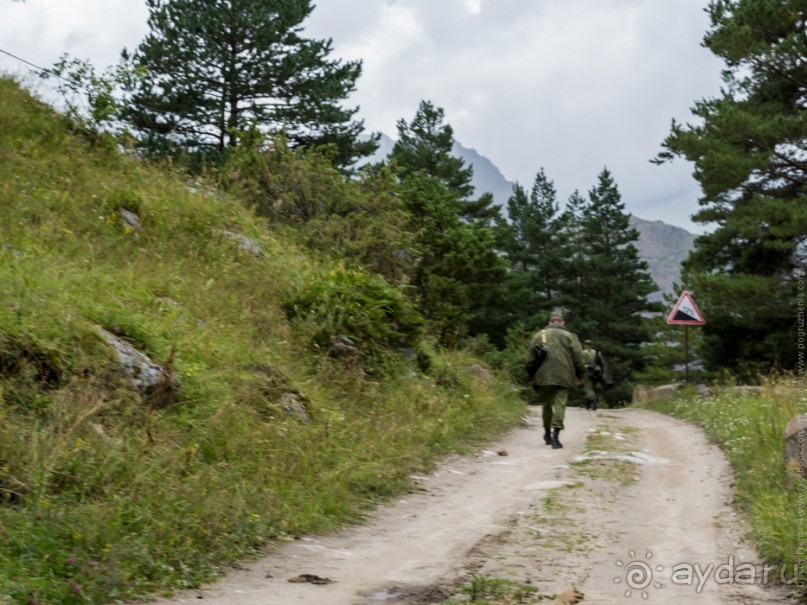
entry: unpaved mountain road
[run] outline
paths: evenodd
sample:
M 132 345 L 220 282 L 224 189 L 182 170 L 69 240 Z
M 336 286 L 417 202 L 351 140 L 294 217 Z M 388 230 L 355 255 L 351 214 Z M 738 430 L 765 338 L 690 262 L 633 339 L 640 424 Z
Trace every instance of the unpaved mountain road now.
M 788 591 L 771 581 L 781 570 L 765 570 L 743 539 L 742 520 L 731 510 L 730 470 L 721 452 L 694 426 L 660 414 L 637 409 L 591 411 L 569 408 L 562 449 L 554 450 L 543 444 L 538 408 L 533 408 L 522 425 L 474 456 L 450 457 L 431 475 L 413 478 L 419 489 L 373 512 L 364 524 L 328 536 L 306 537 L 279 546 L 264 558 L 229 573 L 215 584 L 151 604 L 204 603 L 211 605 L 312 605 L 437 604 L 449 599 L 469 599 L 458 588 L 478 578 L 505 579 L 528 587 L 532 594 L 524 603 L 577 601 L 564 599 L 574 588 L 586 604 L 637 603 L 717 605 L 788 603 Z

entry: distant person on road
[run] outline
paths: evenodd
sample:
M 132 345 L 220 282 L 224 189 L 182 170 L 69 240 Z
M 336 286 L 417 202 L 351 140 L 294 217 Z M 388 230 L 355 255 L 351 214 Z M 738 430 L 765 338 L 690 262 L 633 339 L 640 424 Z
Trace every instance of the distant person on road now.
M 613 384 L 605 361 L 600 351 L 595 349 L 591 340 L 586 339 L 583 343 L 583 356 L 586 367 L 586 371 L 583 385 L 586 404 L 586 409 L 597 411 L 599 404 L 597 392 L 597 384 L 601 385 L 605 389 L 610 388 Z
M 583 395 L 586 400 L 586 409 L 596 411 L 599 406 L 599 401 L 597 397 L 597 383 L 602 380 L 603 366 L 605 365 L 599 351 L 594 348 L 594 343 L 587 339 L 583 341 L 583 360 L 586 364 L 586 374 L 583 380 Z
M 546 328 L 535 333 L 531 339 L 527 357 L 527 369 L 528 377 L 537 393 L 542 404 L 544 436 L 545 443 L 554 449 L 563 448 L 558 435 L 564 428 L 565 411 L 570 391 L 581 385 L 586 371 L 581 344 L 577 336 L 566 328 L 563 310 L 557 308 L 552 311 Z

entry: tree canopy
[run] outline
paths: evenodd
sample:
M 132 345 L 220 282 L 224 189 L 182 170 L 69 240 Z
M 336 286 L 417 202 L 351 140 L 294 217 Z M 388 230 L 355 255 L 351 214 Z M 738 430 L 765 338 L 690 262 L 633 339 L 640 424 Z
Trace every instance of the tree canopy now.
M 399 138 L 391 154 L 391 163 L 399 178 L 397 191 L 411 217 L 410 228 L 416 235 L 414 251 L 416 261 L 412 284 L 416 290 L 422 311 L 442 343 L 453 343 L 470 329 L 476 319 L 484 315 L 499 286 L 503 271 L 503 263 L 496 253 L 494 232 L 486 224 L 491 212 L 494 216 L 499 209 L 487 211 L 469 199 L 475 189 L 471 184 L 472 168 L 465 167 L 463 159 L 452 157 L 453 131 L 445 122 L 443 110 L 426 101 L 422 101 L 411 124 L 402 119 L 398 122 Z
M 466 166 L 465 160 L 451 154 L 454 143 L 453 129 L 445 120 L 444 110 L 427 100 L 422 100 L 414 117 L 409 124 L 402 118 L 397 122 L 398 138 L 389 157 L 396 163 L 397 171 L 403 179 L 419 171 L 438 180 L 451 194 L 462 216 L 467 219 L 478 220 L 487 223 L 499 214 L 498 208 L 493 204 L 492 194 L 485 193 L 478 199 L 473 199 L 474 188 L 472 184 L 473 166 Z
M 624 383 L 633 372 L 641 368 L 644 360 L 638 347 L 650 338 L 650 330 L 643 318 L 660 309 L 659 305 L 649 302 L 648 296 L 658 289 L 649 274 L 647 262 L 641 259 L 635 244 L 639 236 L 638 231 L 630 226 L 630 218 L 613 177 L 607 169 L 602 170 L 595 186 L 588 192 L 588 200 L 578 197 L 578 204 L 570 204 L 573 214 L 568 219 L 576 235 L 575 240 L 576 249 L 572 261 L 575 279 L 571 286 L 569 305 L 574 313 L 576 329 L 594 342 L 610 360 L 611 370 L 617 382 Z
M 804 275 L 807 252 L 807 204 L 804 196 L 807 177 L 807 43 L 803 0 L 713 0 L 708 7 L 711 25 L 703 44 L 727 63 L 723 75 L 725 86 L 720 97 L 698 101 L 691 111 L 698 121 L 683 125 L 674 122 L 657 161 L 667 161 L 679 156 L 694 163 L 694 175 L 702 188 L 701 207 L 692 220 L 715 227 L 712 232 L 697 239 L 695 249 L 685 263 L 685 285 L 696 292 L 709 319 L 704 327 L 704 358 L 710 368 L 726 366 L 743 371 L 763 371 L 773 366 L 795 367 L 796 302 L 798 281 Z
M 517 183 L 506 205 L 506 217 L 499 220 L 497 228 L 498 244 L 509 266 L 502 285 L 504 295 L 491 327 L 498 327 L 498 333 L 491 334 L 491 340 L 496 344 L 504 343 L 505 330 L 519 324 L 526 329 L 533 329 L 543 321 L 552 307 L 562 303 L 562 281 L 568 267 L 567 241 L 562 232 L 557 194 L 553 183 L 541 167 L 529 192 Z
M 309 0 L 146 0 L 149 12 L 149 32 L 133 54 L 133 61 L 145 74 L 133 92 L 127 118 L 137 128 L 152 151 L 181 150 L 186 153 L 217 157 L 238 142 L 237 133 L 253 125 L 286 135 L 291 147 L 329 145 L 335 165 L 345 167 L 376 149 L 376 138 L 358 141 L 364 123 L 352 119 L 358 108 L 346 109 L 341 104 L 354 89 L 361 70 L 361 62 L 331 60 L 332 40 L 305 39 L 301 34 L 302 24 L 314 8 Z

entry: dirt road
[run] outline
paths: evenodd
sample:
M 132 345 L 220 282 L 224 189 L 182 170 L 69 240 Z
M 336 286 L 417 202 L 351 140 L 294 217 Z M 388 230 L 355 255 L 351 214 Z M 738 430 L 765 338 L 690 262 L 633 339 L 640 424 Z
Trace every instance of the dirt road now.
M 284 545 L 246 569 L 233 571 L 217 583 L 152 605 L 205 602 L 211 605 L 319 605 L 430 604 L 465 601 L 491 587 L 521 591 L 519 603 L 578 602 L 603 604 L 635 602 L 716 604 L 787 603 L 787 591 L 772 584 L 780 570 L 763 570 L 752 549 L 742 541 L 743 523 L 731 509 L 730 472 L 723 456 L 696 427 L 646 410 L 607 410 L 594 413 L 575 408 L 569 409 L 563 449 L 554 450 L 544 445 L 537 409 L 519 427 L 474 456 L 450 458 L 432 475 L 413 478 L 419 489 L 372 514 L 365 524 L 326 537 L 306 537 Z

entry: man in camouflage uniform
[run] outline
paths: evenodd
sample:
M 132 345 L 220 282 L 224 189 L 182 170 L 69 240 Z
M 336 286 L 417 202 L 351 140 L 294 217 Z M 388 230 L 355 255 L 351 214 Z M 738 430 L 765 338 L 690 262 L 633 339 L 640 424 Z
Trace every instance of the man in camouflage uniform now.
M 540 356 L 539 345 L 545 345 L 547 353 L 546 357 L 534 374 L 529 376 L 531 382 L 538 395 L 543 407 L 544 442 L 556 449 L 563 447 L 559 440 L 559 434 L 564 428 L 565 411 L 570 391 L 582 383 L 585 372 L 585 366 L 581 344 L 577 336 L 566 328 L 562 309 L 554 309 L 551 314 L 547 327 L 537 332 L 531 339 L 527 360 L 528 375 L 534 369 L 536 356 Z
M 603 370 L 601 358 L 596 349 L 594 349 L 592 341 L 587 339 L 583 343 L 583 356 L 586 367 L 586 372 L 583 385 L 584 389 L 584 396 L 586 403 L 586 409 L 596 411 L 598 408 L 598 399 L 596 391 L 596 382 L 601 379 Z

